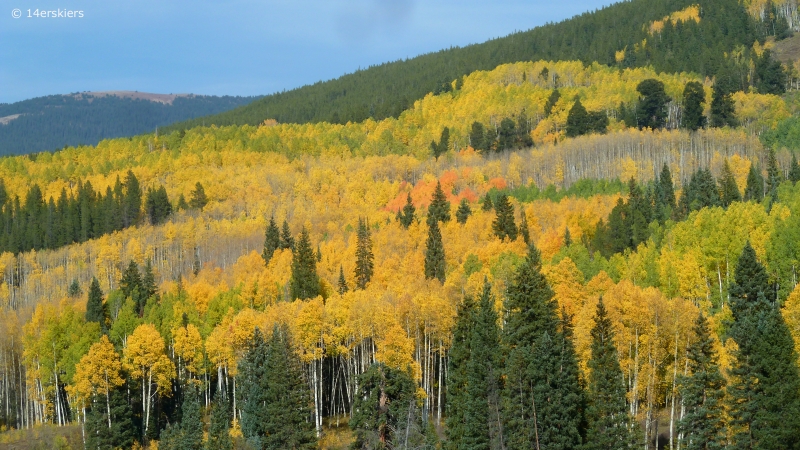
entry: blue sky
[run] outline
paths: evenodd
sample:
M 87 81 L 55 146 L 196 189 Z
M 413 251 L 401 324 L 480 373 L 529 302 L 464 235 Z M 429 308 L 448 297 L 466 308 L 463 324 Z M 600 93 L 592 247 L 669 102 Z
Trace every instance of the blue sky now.
M 461 0 L 293 0 L 171 1 L 137 0 L 80 1 L 76 0 L 0 0 L 0 104 L 41 96 L 81 91 L 136 90 L 143 92 L 248 95 L 266 94 L 340 76 L 359 68 L 450 47 L 471 44 L 562 19 L 610 4 L 608 0 L 543 1 L 539 0 Z M 83 18 L 28 18 L 38 10 L 83 11 Z M 14 19 L 12 11 L 19 8 L 21 17 Z

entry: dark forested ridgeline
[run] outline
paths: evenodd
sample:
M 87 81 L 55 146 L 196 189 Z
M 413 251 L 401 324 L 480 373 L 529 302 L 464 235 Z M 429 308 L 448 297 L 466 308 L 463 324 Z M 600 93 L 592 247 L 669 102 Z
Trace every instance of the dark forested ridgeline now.
M 103 139 L 133 135 L 154 131 L 156 127 L 201 116 L 223 112 L 252 102 L 257 97 L 178 96 L 170 104 L 140 99 L 123 98 L 113 95 L 98 97 L 86 95 L 51 95 L 9 104 L 0 104 L 0 119 L 8 118 L 0 121 L 0 156 L 54 150 L 65 146 L 94 145 Z
M 267 96 L 249 105 L 213 116 L 191 120 L 170 126 L 168 132 L 204 124 L 229 125 L 258 124 L 269 118 L 282 123 L 301 123 L 326 121 L 335 123 L 358 122 L 370 117 L 377 120 L 398 115 L 427 93 L 452 90 L 452 81 L 477 70 L 488 70 L 505 63 L 533 60 L 576 60 L 628 67 L 653 66 L 657 71 L 672 72 L 688 71 L 713 76 L 725 63 L 724 54 L 739 48 L 747 55 L 754 41 L 767 33 L 767 28 L 755 23 L 737 0 L 635 0 L 618 3 L 597 11 L 585 13 L 568 20 L 462 48 L 456 47 L 419 56 L 412 59 L 381 64 L 334 79 Z M 691 20 L 674 24 L 667 20 L 659 32 L 652 34 L 650 24 L 671 14 L 699 3 L 699 22 Z

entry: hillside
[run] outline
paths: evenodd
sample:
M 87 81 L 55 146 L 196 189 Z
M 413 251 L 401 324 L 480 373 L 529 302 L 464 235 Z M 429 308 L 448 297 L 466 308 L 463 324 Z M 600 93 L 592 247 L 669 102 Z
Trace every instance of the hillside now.
M 270 118 L 282 123 L 331 122 L 336 123 L 359 122 L 369 118 L 377 120 L 398 115 L 426 94 L 444 89 L 453 81 L 477 70 L 489 70 L 504 63 L 541 60 L 578 60 L 588 65 L 593 62 L 623 68 L 652 66 L 659 72 L 691 72 L 711 76 L 726 64 L 724 56 L 740 46 L 747 53 L 755 40 L 765 33 L 737 0 L 634 0 L 619 3 L 560 22 L 461 48 L 456 47 L 402 61 L 391 62 L 366 69 L 331 80 L 267 96 L 252 104 L 226 113 L 173 125 L 169 130 L 184 129 L 203 124 L 229 125 L 258 124 Z M 697 9 L 698 20 L 674 14 L 698 3 L 703 7 Z
M 0 155 L 10 155 L 50 151 L 67 146 L 81 145 L 94 145 L 104 139 L 133 135 L 154 131 L 158 127 L 192 118 L 223 112 L 252 102 L 258 97 L 224 97 L 143 93 L 127 91 L 88 92 L 65 95 L 54 95 L 22 101 L 11 104 L 0 104 Z

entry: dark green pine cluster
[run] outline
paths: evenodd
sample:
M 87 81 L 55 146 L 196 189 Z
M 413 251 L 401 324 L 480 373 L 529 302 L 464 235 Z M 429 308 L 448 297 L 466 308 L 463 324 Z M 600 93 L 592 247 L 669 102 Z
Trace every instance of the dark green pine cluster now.
M 480 122 L 475 122 L 471 125 L 469 137 L 470 146 L 477 151 L 483 154 L 533 146 L 533 141 L 530 135 L 532 128 L 531 122 L 523 108 L 515 120 L 508 117 L 502 119 L 497 126 L 493 125 L 486 126 Z

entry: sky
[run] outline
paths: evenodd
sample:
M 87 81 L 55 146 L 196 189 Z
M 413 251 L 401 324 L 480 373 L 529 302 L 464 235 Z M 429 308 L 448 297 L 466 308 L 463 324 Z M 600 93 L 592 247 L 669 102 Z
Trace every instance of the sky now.
M 188 93 L 211 95 L 265 95 L 336 77 L 369 66 L 451 47 L 469 45 L 563 19 L 610 4 L 610 0 L 572 0 L 553 3 L 549 0 L 244 0 L 219 1 L 113 0 L 95 1 L 63 0 L 0 0 L 0 103 L 10 103 L 39 96 L 87 91 L 126 90 L 167 94 Z

